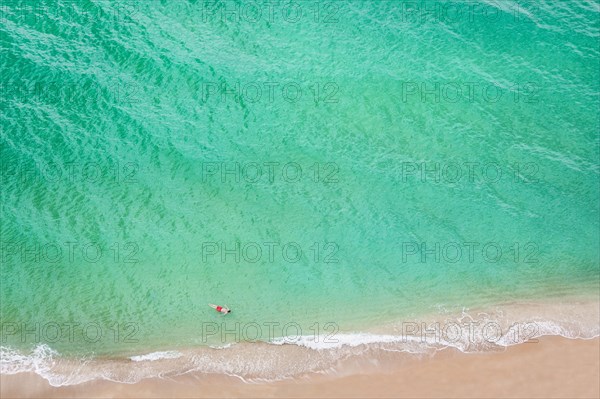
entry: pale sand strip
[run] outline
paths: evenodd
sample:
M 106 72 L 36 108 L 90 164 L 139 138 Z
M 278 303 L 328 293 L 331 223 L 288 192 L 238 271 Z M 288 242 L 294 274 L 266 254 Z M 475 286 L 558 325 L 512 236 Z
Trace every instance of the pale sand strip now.
M 573 340 L 557 337 L 544 337 L 537 343 L 529 343 L 511 347 L 504 351 L 478 354 L 464 354 L 454 350 L 445 350 L 432 357 L 406 359 L 406 355 L 396 354 L 381 361 L 375 372 L 368 366 L 369 371 L 364 374 L 354 374 L 358 365 L 346 365 L 346 371 L 327 375 L 307 375 L 292 381 L 247 384 L 233 377 L 209 375 L 194 375 L 190 374 L 172 379 L 153 379 L 130 385 L 103 381 L 97 381 L 68 387 L 54 388 L 39 376 L 29 373 L 1 377 L 0 392 L 2 398 L 21 397 L 85 398 L 90 397 L 116 398 L 127 397 L 203 397 L 288 397 L 292 398 L 325 397 L 346 397 L 359 398 L 376 397 L 447 398 L 458 397 L 505 398 L 600 398 L 600 339 L 584 340 Z

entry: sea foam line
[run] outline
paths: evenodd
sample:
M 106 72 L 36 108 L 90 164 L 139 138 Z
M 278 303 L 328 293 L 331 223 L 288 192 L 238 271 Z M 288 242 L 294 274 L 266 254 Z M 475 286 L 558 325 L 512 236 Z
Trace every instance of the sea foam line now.
M 139 355 L 130 357 L 130 360 L 137 362 L 148 361 L 154 361 L 164 359 L 174 359 L 179 358 L 183 356 L 183 354 L 177 351 L 161 351 L 157 352 L 153 352 L 148 354 L 143 355 Z
M 240 345 L 227 345 L 216 348 L 202 347 L 178 351 L 173 350 L 152 352 L 128 357 L 128 362 L 102 359 L 76 359 L 64 357 L 46 344 L 37 345 L 29 354 L 7 347 L 0 347 L 0 373 L 9 375 L 24 372 L 33 372 L 44 378 L 53 386 L 74 385 L 93 380 L 107 380 L 125 383 L 135 383 L 141 380 L 166 375 L 178 375 L 191 372 L 227 374 L 245 379 L 276 380 L 307 372 L 317 372 L 330 368 L 340 360 L 352 356 L 359 356 L 367 351 L 376 350 L 411 353 L 429 353 L 450 347 L 469 353 L 485 351 L 519 344 L 527 341 L 516 342 L 512 339 L 514 331 L 510 329 L 491 344 L 475 331 L 475 339 L 462 335 L 456 339 L 446 339 L 430 334 L 424 336 L 368 333 L 364 332 L 337 334 L 333 340 L 331 336 L 280 337 L 269 342 L 247 343 Z M 561 323 L 553 321 L 537 321 L 538 329 L 536 335 L 528 336 L 528 340 L 545 336 L 559 336 L 571 339 L 592 339 L 600 336 L 600 326 L 593 325 L 586 328 L 576 323 Z M 282 358 L 283 347 L 289 348 Z

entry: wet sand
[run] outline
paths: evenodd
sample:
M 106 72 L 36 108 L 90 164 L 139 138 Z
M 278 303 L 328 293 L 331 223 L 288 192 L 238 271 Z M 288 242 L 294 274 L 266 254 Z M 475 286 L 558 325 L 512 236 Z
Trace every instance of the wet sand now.
M 386 354 L 385 359 L 363 359 L 364 363 L 354 361 L 328 373 L 304 375 L 293 380 L 246 383 L 235 377 L 216 375 L 188 374 L 171 378 L 144 380 L 135 384 L 125 384 L 106 381 L 95 381 L 72 386 L 54 388 L 44 379 L 32 373 L 0 376 L 0 393 L 2 398 L 42 397 L 61 398 L 169 398 L 276 397 L 293 398 L 332 397 L 363 398 L 470 398 L 600 398 L 600 338 L 589 340 L 572 340 L 559 337 L 544 337 L 536 343 L 524 343 L 499 352 L 465 354 L 453 349 L 444 350 L 431 357 L 419 357 L 403 354 Z

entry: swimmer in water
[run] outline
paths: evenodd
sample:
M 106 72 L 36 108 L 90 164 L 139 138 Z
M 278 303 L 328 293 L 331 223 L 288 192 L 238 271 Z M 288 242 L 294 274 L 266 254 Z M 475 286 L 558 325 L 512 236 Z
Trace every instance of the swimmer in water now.
M 227 306 L 221 307 L 223 306 L 218 306 L 213 304 L 209 304 L 209 306 L 216 310 L 216 311 L 221 313 L 224 315 L 230 313 L 231 313 L 231 311 Z

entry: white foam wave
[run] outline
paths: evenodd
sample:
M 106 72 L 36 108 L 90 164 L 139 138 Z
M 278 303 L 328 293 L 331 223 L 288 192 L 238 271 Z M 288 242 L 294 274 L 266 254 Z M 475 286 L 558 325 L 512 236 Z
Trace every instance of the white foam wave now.
M 278 345 L 295 345 L 315 350 L 330 350 L 339 349 L 344 347 L 353 348 L 365 345 L 389 348 L 389 344 L 395 344 L 396 349 L 406 352 L 415 353 L 426 353 L 433 349 L 437 350 L 449 347 L 455 348 L 463 352 L 479 352 L 488 350 L 494 347 L 507 347 L 527 342 L 545 336 L 559 336 L 571 339 L 592 339 L 600 336 L 600 326 L 589 326 L 585 329 L 578 325 L 567 325 L 553 321 L 540 321 L 515 323 L 503 329 L 499 323 L 488 320 L 481 320 L 473 323 L 460 323 L 453 321 L 449 323 L 426 323 L 414 326 L 411 330 L 411 335 L 402 330 L 397 334 L 353 333 L 330 336 L 319 336 L 281 337 L 274 340 L 269 344 Z
M 139 355 L 130 357 L 130 360 L 137 362 L 146 361 L 154 361 L 164 359 L 175 359 L 184 355 L 177 351 L 162 351 L 160 352 L 154 352 L 144 355 Z
M 404 342 L 415 341 L 414 337 L 406 337 L 384 334 L 358 333 L 352 333 L 348 334 L 337 334 L 334 336 L 311 336 L 289 337 L 281 337 L 275 339 L 269 343 L 276 345 L 292 344 L 315 350 L 327 350 L 336 349 L 344 347 L 356 347 L 361 345 Z
M 225 349 L 229 348 L 234 344 L 232 343 L 225 343 L 227 344 L 219 345 L 210 345 L 209 348 L 214 349 Z
M 54 357 L 59 354 L 44 343 L 35 347 L 31 354 L 25 355 L 18 351 L 10 348 L 1 346 L 0 349 L 0 374 L 6 374 L 8 375 L 23 372 L 33 372 L 41 375 L 52 368 L 54 364 Z

